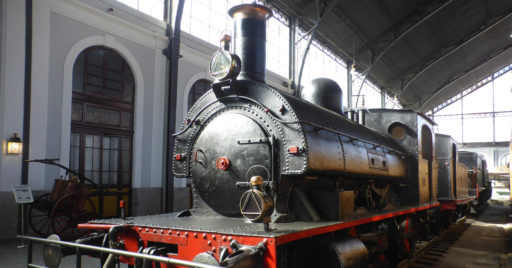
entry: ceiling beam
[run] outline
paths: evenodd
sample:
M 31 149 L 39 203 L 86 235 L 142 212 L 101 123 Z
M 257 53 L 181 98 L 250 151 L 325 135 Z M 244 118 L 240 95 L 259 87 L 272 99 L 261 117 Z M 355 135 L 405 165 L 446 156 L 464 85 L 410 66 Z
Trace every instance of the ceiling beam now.
M 460 44 L 455 46 L 451 49 L 447 51 L 443 54 L 423 67 L 410 78 L 405 84 L 401 90 L 401 94 L 420 76 L 426 71 L 436 64 L 440 62 L 448 56 L 485 33 L 507 19 L 512 16 L 512 12 L 509 11 L 499 19 L 490 25 L 483 28 L 470 38 L 466 40 Z
M 505 46 L 507 47 L 501 49 L 474 65 L 469 68 L 455 78 L 449 81 L 448 81 L 439 88 L 430 94 L 419 106 L 419 110 L 421 111 L 429 101 L 430 101 L 436 96 L 442 92 L 450 85 L 466 76 L 466 75 L 471 73 L 482 65 L 502 55 L 511 49 L 512 49 L 512 45 Z

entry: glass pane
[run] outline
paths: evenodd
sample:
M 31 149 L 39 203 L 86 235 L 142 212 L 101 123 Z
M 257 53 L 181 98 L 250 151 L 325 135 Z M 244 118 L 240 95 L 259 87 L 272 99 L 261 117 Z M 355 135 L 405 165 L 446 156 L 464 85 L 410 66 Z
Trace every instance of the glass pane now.
M 130 183 L 130 179 L 131 177 L 129 172 L 124 172 L 122 173 L 123 175 L 122 184 L 127 185 L 131 184 Z
M 75 62 L 73 69 L 72 86 L 73 91 L 77 92 L 81 92 L 83 91 L 84 71 L 84 58 L 83 53 L 81 53 Z
M 461 114 L 462 112 L 462 103 L 460 99 L 459 100 L 449 105 L 441 110 L 435 114 L 435 116 L 442 115 L 446 115 Z
M 118 170 L 118 151 L 112 151 L 110 155 L 110 169 L 111 171 L 115 171 Z
M 86 122 L 101 124 L 103 120 L 103 109 L 92 106 L 86 106 Z
M 131 152 L 129 151 L 122 151 L 122 170 L 126 172 L 131 170 Z
M 495 91 L 495 111 L 512 111 L 512 83 L 511 85 L 512 77 L 512 71 L 509 71 L 508 73 L 498 78 L 494 81 Z
M 123 74 L 123 100 L 125 101 L 132 102 L 133 100 L 133 96 L 134 92 L 135 84 L 134 78 L 132 73 L 128 66 L 126 64 L 125 70 Z
M 122 90 L 122 83 L 121 83 L 117 81 L 109 80 L 105 80 L 105 84 L 104 86 L 109 89 L 113 90 L 112 94 L 115 94 L 117 97 L 118 93 L 116 92 L 121 92 Z
M 511 135 L 512 127 L 512 113 L 509 113 L 505 114 L 498 114 L 496 118 L 495 119 L 495 136 L 496 142 L 507 141 L 512 141 L 512 133 Z
M 110 154 L 110 150 L 106 149 L 103 149 L 102 164 L 102 170 L 105 171 L 109 171 L 110 167 L 109 164 Z
M 92 171 L 86 171 L 85 170 L 84 175 L 86 178 L 91 180 L 95 182 L 95 183 L 99 183 L 99 180 L 94 180 L 92 175 Z
M 468 117 L 465 115 L 464 117 L 463 142 L 493 142 L 493 120 L 491 116 L 487 117 Z
M 94 135 L 94 148 L 101 148 L 101 136 L 99 135 Z
M 111 147 L 109 148 L 114 149 L 118 149 L 119 147 L 119 138 L 117 137 L 111 137 Z
M 89 75 L 88 75 L 86 79 L 86 82 L 91 85 L 98 86 L 100 87 L 103 86 L 103 78 L 95 76 Z
M 70 150 L 70 169 L 75 170 L 73 171 L 78 171 L 79 169 L 79 153 L 80 151 L 78 147 L 72 147 Z
M 111 172 L 110 177 L 110 184 L 117 184 L 117 174 L 119 173 L 115 172 Z
M 118 81 L 122 81 L 122 76 L 120 72 L 118 72 L 106 70 L 105 73 L 105 78 L 107 78 L 109 80 Z
M 93 149 L 93 170 L 98 171 L 96 170 L 100 170 L 100 150 L 99 148 L 97 149 Z
M 114 70 L 120 72 L 122 69 L 122 65 L 123 59 L 118 55 L 114 52 L 107 50 L 105 50 L 104 53 L 105 67 L 110 70 Z
M 438 131 L 435 131 L 442 134 L 446 134 L 452 136 L 452 138 L 458 142 L 462 142 L 462 123 L 461 116 L 445 116 L 441 117 L 436 117 L 435 120 L 438 125 L 437 127 Z
M 72 103 L 72 121 L 82 121 L 82 104 L 78 103 Z
M 110 147 L 110 137 L 108 136 L 104 136 L 103 139 L 103 149 L 109 149 Z
M 488 84 L 466 96 L 462 98 L 463 104 L 463 113 L 466 114 L 471 113 L 492 112 L 493 103 L 492 96 L 492 83 L 488 83 Z
M 104 124 L 109 125 L 119 126 L 120 124 L 120 118 L 121 116 L 119 111 L 104 109 Z
M 103 89 L 104 88 L 92 85 L 87 84 L 86 86 L 86 90 L 92 93 L 99 92 L 101 92 Z
M 110 180 L 110 172 L 106 171 L 102 172 L 102 179 L 103 183 L 109 182 Z
M 86 148 L 85 151 L 85 170 L 92 170 L 93 157 L 93 153 L 91 148 Z
M 100 172 L 93 171 L 92 174 L 92 178 L 94 182 L 100 182 Z
M 76 147 L 80 146 L 80 133 L 72 133 L 71 136 L 71 146 L 76 146 Z
M 101 49 L 89 49 L 87 53 L 87 62 L 98 66 L 102 66 L 103 64 L 103 57 L 104 51 Z
M 85 146 L 91 148 L 93 147 L 93 135 L 87 134 L 85 134 L 86 143 Z
M 103 72 L 104 72 L 103 68 L 91 65 L 87 65 L 87 72 L 86 70 L 87 75 L 92 75 L 99 78 L 103 77 Z

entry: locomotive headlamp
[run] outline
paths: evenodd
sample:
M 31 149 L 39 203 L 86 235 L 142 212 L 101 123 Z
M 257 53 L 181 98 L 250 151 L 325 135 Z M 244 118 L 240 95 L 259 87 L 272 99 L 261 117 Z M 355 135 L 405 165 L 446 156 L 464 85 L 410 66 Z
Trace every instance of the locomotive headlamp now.
M 222 50 L 215 53 L 212 57 L 209 68 L 210 74 L 213 78 L 219 81 L 222 81 L 230 79 L 236 78 L 240 72 L 241 68 L 241 63 L 240 59 L 237 55 L 229 53 L 228 51 Z
M 14 133 L 12 137 L 7 141 L 7 154 L 21 154 L 22 152 L 22 141 L 20 137 L 19 137 L 17 133 Z
M 43 248 L 43 258 L 44 262 L 47 267 L 58 267 L 60 264 L 62 257 L 62 251 L 61 246 L 52 244 L 45 244 Z M 49 240 L 60 241 L 61 241 L 60 237 L 55 234 L 53 234 L 46 238 Z

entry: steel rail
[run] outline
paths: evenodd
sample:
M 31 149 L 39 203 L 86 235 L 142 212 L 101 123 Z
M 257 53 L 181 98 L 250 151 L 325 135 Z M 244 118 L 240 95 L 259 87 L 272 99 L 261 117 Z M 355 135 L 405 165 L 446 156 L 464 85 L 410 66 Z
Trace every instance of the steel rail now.
M 20 234 L 17 238 L 30 241 L 35 242 L 46 244 L 51 244 L 69 247 L 73 247 L 79 249 L 89 250 L 118 255 L 153 261 L 163 263 L 178 265 L 189 267 L 206 268 L 210 268 L 221 267 L 217 266 L 199 263 L 191 261 L 180 260 L 167 257 L 157 256 L 147 254 L 139 253 L 116 249 L 107 248 L 95 246 L 62 241 L 51 240 L 47 239 L 27 236 L 22 236 Z

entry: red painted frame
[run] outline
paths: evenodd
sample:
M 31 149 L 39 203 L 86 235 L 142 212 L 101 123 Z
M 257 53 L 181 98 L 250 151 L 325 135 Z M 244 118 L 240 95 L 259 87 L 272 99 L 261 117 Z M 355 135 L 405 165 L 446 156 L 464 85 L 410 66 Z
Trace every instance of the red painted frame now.
M 464 205 L 474 200 L 474 198 L 470 197 L 471 198 L 453 200 L 441 201 L 439 202 L 441 203 L 440 207 L 440 211 L 452 210 L 456 210 L 457 208 L 457 206 Z
M 167 244 L 173 244 L 177 246 L 178 250 L 177 254 L 169 254 L 167 257 L 191 261 L 198 253 L 211 251 L 218 260 L 220 255 L 219 248 L 224 247 L 228 248 L 231 241 L 236 240 L 240 243 L 246 245 L 256 245 L 263 241 L 268 249 L 265 251 L 263 267 L 277 268 L 277 246 L 305 238 L 350 228 L 369 223 L 409 214 L 437 207 L 441 204 L 436 202 L 430 204 L 358 219 L 300 231 L 276 237 L 245 236 L 206 232 L 167 229 L 165 228 L 150 228 L 134 226 L 127 226 L 127 230 L 117 235 L 124 240 L 126 249 L 133 252 L 138 252 L 139 238 L 143 241 L 145 247 L 148 246 L 148 242 L 155 242 Z M 81 229 L 109 230 L 114 224 L 105 224 L 85 223 L 78 226 Z M 123 262 L 127 263 L 134 264 L 134 260 L 130 258 L 121 258 Z M 165 267 L 172 267 L 163 265 Z

